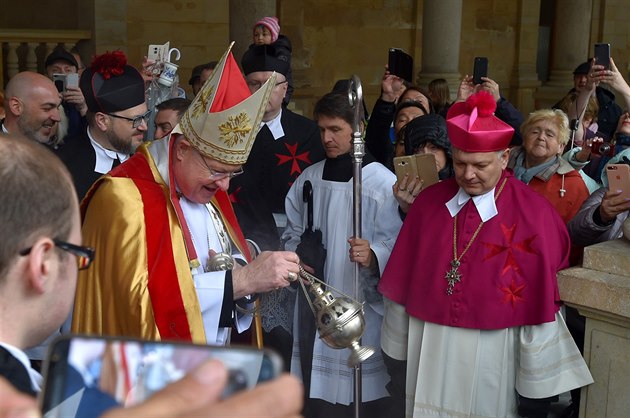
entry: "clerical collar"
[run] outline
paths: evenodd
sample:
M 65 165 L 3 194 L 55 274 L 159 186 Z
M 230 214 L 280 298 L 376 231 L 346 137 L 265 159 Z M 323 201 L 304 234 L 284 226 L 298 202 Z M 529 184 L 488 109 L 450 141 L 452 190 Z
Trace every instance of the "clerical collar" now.
M 347 153 L 339 156 L 336 158 L 326 158 L 323 171 L 322 179 L 328 181 L 343 182 L 347 182 L 353 177 L 353 163 L 351 154 Z M 362 161 L 362 167 L 364 167 L 370 163 L 374 162 L 375 160 L 371 154 L 366 151 Z
M 105 174 L 111 171 L 114 162 L 117 158 L 120 162 L 126 161 L 129 157 L 129 155 L 121 153 L 106 149 L 95 140 L 92 135 L 88 126 L 87 130 L 87 134 L 90 140 L 91 144 L 95 151 L 95 166 L 94 171 L 103 174 Z
M 265 122 L 261 122 L 261 127 L 266 124 L 270 131 L 275 141 L 276 140 L 285 136 L 285 134 L 281 122 L 282 108 L 277 116 L 269 121 Z
M 2 123 L 2 131 L 7 134 L 9 134 L 9 133 L 5 126 L 4 127 L 4 123 Z
M 6 343 L 0 342 L 0 346 L 7 350 L 10 354 L 22 364 L 28 373 L 31 382 L 31 386 L 34 392 L 41 392 L 42 382 L 43 384 L 43 379 L 42 375 L 32 368 L 29 360 L 27 356 L 23 351 L 16 347 Z
M 494 197 L 495 188 L 482 195 L 470 196 L 464 189 L 460 187 L 456 195 L 445 204 L 451 215 L 453 217 L 458 214 L 458 213 L 471 198 L 476 207 L 482 221 L 486 222 L 498 214 L 498 212 Z

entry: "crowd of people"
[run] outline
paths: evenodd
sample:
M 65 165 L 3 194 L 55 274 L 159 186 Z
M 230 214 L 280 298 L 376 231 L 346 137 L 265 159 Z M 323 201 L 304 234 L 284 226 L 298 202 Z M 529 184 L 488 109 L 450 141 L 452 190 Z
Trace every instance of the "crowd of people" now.
M 58 48 L 45 59 L 46 74 L 24 71 L 9 79 L 4 92 L 0 142 L 0 224 L 5 232 L 0 252 L 0 414 L 27 413 L 37 416 L 35 400 L 44 382 L 38 368 L 51 339 L 64 332 L 217 345 L 247 342 L 279 352 L 287 374 L 245 393 L 219 399 L 228 379 L 225 365 L 208 362 L 138 406 L 91 410 L 103 416 L 246 416 L 259 409 L 271 416 L 352 417 L 358 407 L 362 417 L 545 417 L 560 394 L 571 391 L 572 400 L 563 417 L 578 416 L 579 389 L 594 382 L 582 356 L 584 324 L 578 313 L 562 306 L 555 276 L 560 269 L 581 263 L 582 247 L 620 237 L 630 202 L 608 186 L 605 166 L 630 162 L 630 96 L 630 87 L 611 59 L 609 68 L 591 59 L 574 69 L 574 88 L 551 109 L 540 109 L 525 116 L 501 94 L 498 82 L 485 76 L 479 85 L 465 75 L 452 102 L 446 80 L 437 78 L 425 87 L 412 85 L 385 70 L 380 95 L 370 113 L 363 103 L 349 104 L 346 80 L 341 80 L 316 102 L 312 120 L 288 109 L 292 94 L 291 45 L 276 17 L 264 17 L 254 23 L 251 43 L 238 65 L 229 48 L 219 60 L 196 65 L 189 80 L 194 97 L 171 97 L 159 103 L 147 102 L 148 86 L 158 75 L 146 59 L 140 70 L 132 67 L 120 50 L 97 55 L 85 70 L 78 55 Z M 354 369 L 346 364 L 350 349 L 331 348 L 318 334 L 310 295 L 302 292 L 307 272 L 342 294 L 354 294 L 354 268 L 361 280 L 357 294 L 365 321 L 363 343 L 376 349 L 363 363 L 360 406 L 353 390 Z M 358 128 L 366 145 L 361 168 L 361 236 L 353 236 L 353 136 Z M 429 184 L 417 174 L 394 175 L 396 157 L 429 154 L 437 183 Z M 79 74 L 78 86 L 55 84 L 58 74 Z

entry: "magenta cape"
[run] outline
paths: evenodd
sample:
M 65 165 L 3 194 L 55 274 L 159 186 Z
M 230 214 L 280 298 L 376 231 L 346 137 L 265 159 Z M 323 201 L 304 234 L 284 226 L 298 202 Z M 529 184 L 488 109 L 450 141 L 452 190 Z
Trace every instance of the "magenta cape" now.
M 515 326 L 540 324 L 553 321 L 560 305 L 556 276 L 557 271 L 567 266 L 570 240 L 564 223 L 550 203 L 543 197 L 505 171 L 499 184 L 507 177 L 507 182 L 497 201 L 498 215 L 486 222 L 471 247 L 461 260 L 459 270 L 463 279 L 453 287 L 453 295 L 446 295 L 447 283 L 444 277 L 453 258 L 453 225 L 454 221 L 445 205 L 459 190 L 454 179 L 446 180 L 428 188 L 419 195 L 406 218 L 378 287 L 385 297 L 404 306 L 409 315 L 428 322 L 449 326 L 477 329 L 501 329 Z M 469 200 L 458 214 L 457 239 L 457 255 L 461 254 L 480 222 L 480 218 L 472 200 Z

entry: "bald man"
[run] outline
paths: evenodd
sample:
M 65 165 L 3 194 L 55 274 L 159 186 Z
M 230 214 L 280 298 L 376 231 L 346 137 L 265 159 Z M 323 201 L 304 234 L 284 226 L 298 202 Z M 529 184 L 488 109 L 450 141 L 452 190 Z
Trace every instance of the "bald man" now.
M 6 114 L 2 124 L 2 132 L 23 136 L 44 144 L 50 144 L 57 132 L 58 124 L 61 118 L 59 109 L 61 98 L 53 82 L 45 76 L 34 72 L 25 71 L 17 74 L 10 79 L 6 87 L 4 105 Z

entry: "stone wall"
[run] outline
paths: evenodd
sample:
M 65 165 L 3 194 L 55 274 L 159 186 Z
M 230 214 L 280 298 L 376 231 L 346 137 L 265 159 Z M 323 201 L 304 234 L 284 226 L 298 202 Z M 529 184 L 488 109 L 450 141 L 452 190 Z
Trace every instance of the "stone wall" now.
M 355 0 L 348 2 L 329 0 L 254 1 L 250 0 L 85 0 L 62 0 L 10 2 L 3 0 L 0 27 L 13 28 L 93 29 L 93 42 L 82 46 L 81 51 L 87 61 L 92 54 L 119 48 L 127 53 L 132 64 L 139 65 L 149 44 L 160 44 L 169 41 L 182 52 L 179 71 L 182 86 L 189 90 L 187 83 L 192 67 L 197 64 L 219 58 L 232 37 L 237 37 L 236 58 L 240 62 L 240 55 L 251 41 L 249 27 L 252 13 L 276 14 L 280 19 L 282 31 L 293 43 L 294 100 L 296 109 L 310 116 L 314 101 L 331 88 L 335 81 L 355 73 L 361 78 L 368 107 L 372 107 L 380 92 L 380 85 L 389 46 L 402 48 L 414 56 L 416 75 L 422 71 L 422 48 L 423 30 L 449 32 L 449 27 L 436 27 L 422 20 L 424 4 L 434 0 Z M 460 76 L 471 73 L 474 56 L 488 56 L 490 65 L 488 74 L 500 84 L 502 92 L 526 113 L 534 109 L 534 93 L 540 85 L 536 69 L 539 36 L 538 25 L 542 0 L 467 0 L 462 2 L 461 37 L 457 67 Z M 587 31 L 590 43 L 604 41 L 612 43 L 613 57 L 626 77 L 629 69 L 630 28 L 626 23 L 630 16 L 626 0 L 578 0 L 580 4 L 593 12 L 590 27 L 578 28 L 552 28 L 568 32 L 569 37 L 581 30 Z M 570 74 L 561 73 L 560 82 L 550 94 L 549 101 L 572 84 Z M 573 4 L 567 0 L 553 0 L 557 4 Z M 550 45 L 549 56 L 555 53 Z M 548 104 L 543 99 L 538 104 Z

